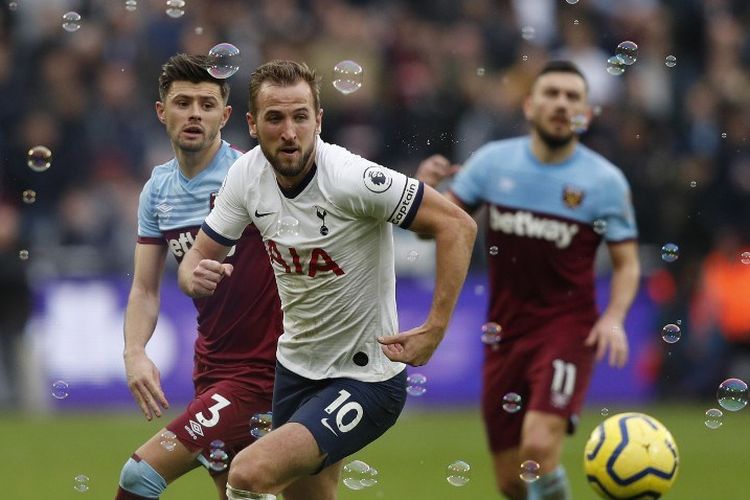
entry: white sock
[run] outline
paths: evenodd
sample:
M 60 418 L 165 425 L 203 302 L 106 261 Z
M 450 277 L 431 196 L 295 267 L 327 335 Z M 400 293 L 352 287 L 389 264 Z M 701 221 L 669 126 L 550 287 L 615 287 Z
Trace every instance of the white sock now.
M 572 500 L 572 495 L 564 466 L 560 465 L 554 470 L 542 476 L 536 481 L 529 484 L 527 489 L 528 493 L 527 500 Z
M 227 483 L 226 493 L 228 500 L 276 500 L 276 496 L 271 494 L 263 493 L 254 493 L 249 491 L 237 489 L 233 487 Z

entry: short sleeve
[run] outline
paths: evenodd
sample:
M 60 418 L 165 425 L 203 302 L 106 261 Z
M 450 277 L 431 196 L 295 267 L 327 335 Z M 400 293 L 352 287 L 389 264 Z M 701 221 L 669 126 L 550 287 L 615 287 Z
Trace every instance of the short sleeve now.
M 484 202 L 483 189 L 486 183 L 486 174 L 490 160 L 490 149 L 486 146 L 476 151 L 467 161 L 455 178 L 450 187 L 450 191 L 462 202 L 469 207 L 475 207 Z
M 631 193 L 630 188 L 627 181 L 622 173 L 618 171 L 611 178 L 606 188 L 601 191 L 604 196 L 600 218 L 606 221 L 606 227 L 605 238 L 607 242 L 616 242 L 636 239 L 638 235 Z
M 146 182 L 140 194 L 138 210 L 138 243 L 145 244 L 160 244 L 164 243 L 164 239 L 158 224 L 156 209 L 153 202 L 154 198 L 152 191 L 153 185 L 153 177 Z
M 237 243 L 247 225 L 251 224 L 251 219 L 245 205 L 245 194 L 247 187 L 245 179 L 243 165 L 239 159 L 229 170 L 216 197 L 214 206 L 202 225 L 202 231 L 217 242 L 225 246 L 231 246 Z
M 345 211 L 360 217 L 369 217 L 389 222 L 406 229 L 410 226 L 421 203 L 425 186 L 419 181 L 393 170 L 352 155 L 351 159 L 340 168 L 335 168 L 327 190 L 331 195 L 331 201 Z

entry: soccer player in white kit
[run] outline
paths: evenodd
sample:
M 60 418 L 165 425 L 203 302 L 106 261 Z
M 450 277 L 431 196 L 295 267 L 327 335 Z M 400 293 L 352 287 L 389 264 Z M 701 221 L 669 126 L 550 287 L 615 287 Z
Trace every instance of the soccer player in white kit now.
M 212 294 L 221 279 L 232 279 L 232 266 L 220 262 L 248 224 L 254 224 L 264 240 L 274 270 L 284 313 L 284 334 L 279 338 L 273 406 L 274 430 L 238 454 L 232 463 L 227 490 L 228 499 L 271 499 L 283 491 L 285 499 L 335 499 L 342 459 L 366 446 L 392 426 L 405 404 L 405 363 L 418 366 L 428 361 L 443 337 L 467 272 L 477 227 L 472 218 L 423 183 L 366 160 L 338 146 L 325 143 L 319 137 L 322 121 L 317 76 L 306 65 L 288 61 L 274 61 L 261 66 L 251 75 L 248 121 L 250 133 L 260 144 L 232 165 L 214 206 L 179 270 L 180 287 L 193 298 Z M 432 306 L 424 324 L 398 335 L 392 228 L 391 223 L 436 238 L 436 280 Z

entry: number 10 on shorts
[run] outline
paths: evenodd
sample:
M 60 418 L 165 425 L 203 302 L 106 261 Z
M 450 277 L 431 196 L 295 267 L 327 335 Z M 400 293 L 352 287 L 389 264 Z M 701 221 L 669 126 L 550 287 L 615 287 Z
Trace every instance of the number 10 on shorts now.
M 354 428 L 361 421 L 363 414 L 363 407 L 357 402 L 353 401 L 345 402 L 352 396 L 347 390 L 339 390 L 339 396 L 333 402 L 324 409 L 327 414 L 331 415 L 335 413 L 335 420 L 336 426 L 340 432 L 348 432 Z M 328 422 L 328 417 L 321 419 L 321 423 L 336 434 L 333 430 Z M 354 415 L 348 423 L 344 424 L 345 417 L 354 411 Z

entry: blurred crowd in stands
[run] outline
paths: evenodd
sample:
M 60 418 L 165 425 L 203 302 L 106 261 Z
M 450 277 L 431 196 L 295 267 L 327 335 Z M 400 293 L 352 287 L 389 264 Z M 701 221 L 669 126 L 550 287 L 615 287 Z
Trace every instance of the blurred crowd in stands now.
M 205 53 L 218 42 L 230 42 L 241 50 L 241 69 L 230 79 L 234 111 L 223 137 L 244 150 L 253 147 L 245 122 L 248 74 L 261 62 L 278 57 L 306 61 L 322 75 L 323 137 L 392 168 L 412 174 L 421 159 L 438 152 L 460 164 L 485 141 L 519 135 L 526 131 L 520 106 L 532 78 L 548 58 L 568 58 L 579 64 L 588 78 L 595 117 L 582 141 L 621 167 L 631 184 L 641 237 L 647 292 L 661 305 L 665 323 L 680 320 L 686 335 L 661 368 L 670 372 L 724 370 L 728 344 L 733 355 L 750 356 L 750 261 L 740 258 L 750 240 L 750 4 L 747 0 L 241 0 L 187 0 L 181 18 L 165 15 L 166 0 L 138 0 L 136 10 L 126 10 L 125 0 L 3 0 L 0 15 L 0 189 L 3 206 L 21 216 L 15 241 L 1 240 L 4 252 L 26 249 L 32 282 L 52 276 L 125 275 L 131 271 L 138 195 L 153 166 L 173 156 L 154 109 L 160 65 L 174 52 Z M 349 58 L 364 67 L 364 85 L 347 96 L 330 85 L 334 64 Z M 607 73 L 607 60 L 624 39 L 638 43 L 637 61 L 618 77 Z M 26 153 L 34 145 L 45 145 L 53 152 L 51 168 L 41 174 L 26 167 Z M 669 265 L 661 261 L 659 250 L 667 241 L 680 245 L 679 259 Z M 62 14 L 72 9 L 81 15 L 79 31 L 62 30 Z M 670 383 L 675 394 L 687 393 L 701 381 L 676 382 L 677 374 Z M 37 193 L 34 204 L 23 203 L 21 193 L 29 188 Z M 676 57 L 676 66 L 664 64 L 669 55 Z

